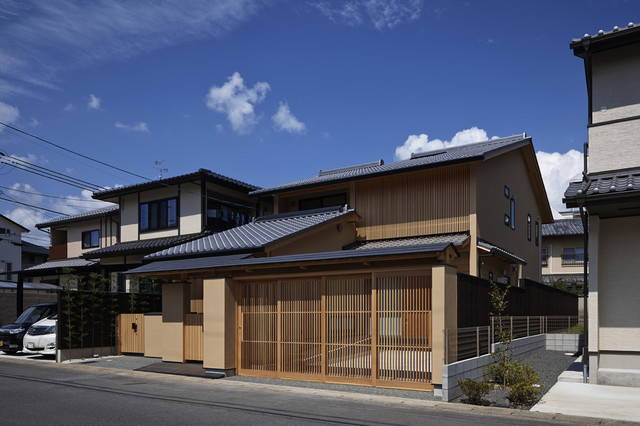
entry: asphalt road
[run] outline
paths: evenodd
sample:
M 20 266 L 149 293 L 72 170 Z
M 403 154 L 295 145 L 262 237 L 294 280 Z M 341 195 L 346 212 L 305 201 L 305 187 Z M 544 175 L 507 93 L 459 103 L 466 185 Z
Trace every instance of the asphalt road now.
M 0 425 L 57 424 L 120 424 L 124 425 L 195 424 L 326 424 L 407 425 L 413 424 L 462 425 L 537 425 L 545 423 L 580 423 L 569 418 L 510 410 L 383 397 L 332 392 L 220 380 L 204 379 L 72 365 L 65 365 L 0 359 Z

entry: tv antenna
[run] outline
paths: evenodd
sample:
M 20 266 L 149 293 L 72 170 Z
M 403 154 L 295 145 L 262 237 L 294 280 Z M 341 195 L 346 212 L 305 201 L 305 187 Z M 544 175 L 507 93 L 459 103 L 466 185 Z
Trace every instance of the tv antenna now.
M 161 166 L 166 160 L 155 160 L 154 163 L 155 166 L 160 166 L 160 167 L 154 167 L 155 169 L 159 171 L 160 175 L 155 178 L 158 179 L 162 179 L 163 177 L 163 173 L 168 172 L 168 168 L 165 168 L 161 167 Z

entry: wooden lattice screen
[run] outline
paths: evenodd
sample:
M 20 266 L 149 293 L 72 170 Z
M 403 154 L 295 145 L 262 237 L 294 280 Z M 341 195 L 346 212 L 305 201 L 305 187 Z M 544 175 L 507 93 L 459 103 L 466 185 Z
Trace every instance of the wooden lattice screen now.
M 327 381 L 423 389 L 431 389 L 431 277 L 427 272 L 419 273 L 371 274 L 247 282 L 239 283 L 239 374 Z

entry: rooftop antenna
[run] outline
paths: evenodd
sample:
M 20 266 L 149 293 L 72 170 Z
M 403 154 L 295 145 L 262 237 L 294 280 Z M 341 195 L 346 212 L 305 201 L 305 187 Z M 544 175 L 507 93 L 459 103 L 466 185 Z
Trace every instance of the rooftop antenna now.
M 159 171 L 160 175 L 155 178 L 158 179 L 162 179 L 163 177 L 163 173 L 168 172 L 168 168 L 158 167 L 154 167 L 155 169 Z M 167 160 L 155 160 L 154 163 L 155 166 L 160 166 Z

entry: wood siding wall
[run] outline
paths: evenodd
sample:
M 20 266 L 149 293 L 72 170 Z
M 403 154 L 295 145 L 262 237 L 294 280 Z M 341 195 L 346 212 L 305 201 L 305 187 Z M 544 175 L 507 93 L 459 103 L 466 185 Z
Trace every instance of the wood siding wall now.
M 469 230 L 470 194 L 469 165 L 458 165 L 449 167 L 388 176 L 356 182 L 355 189 L 355 209 L 363 217 L 358 223 L 357 236 L 369 240 L 465 231 Z
M 197 314 L 185 314 L 184 319 L 184 356 L 185 360 L 196 361 L 203 361 L 204 357 L 203 314 L 199 313 Z
M 396 273 L 386 274 L 369 274 L 247 282 L 239 283 L 238 323 L 241 331 L 238 336 L 238 370 L 239 374 L 417 389 L 431 389 L 431 277 L 429 272 L 411 273 Z
M 118 316 L 119 334 L 119 353 L 144 353 L 144 314 L 138 313 L 133 313 L 129 314 L 121 314 Z

